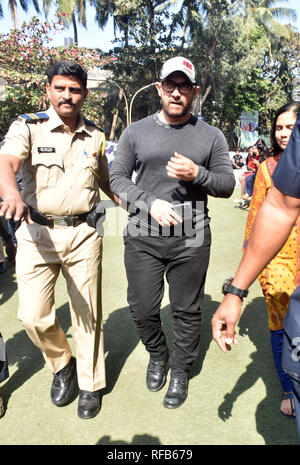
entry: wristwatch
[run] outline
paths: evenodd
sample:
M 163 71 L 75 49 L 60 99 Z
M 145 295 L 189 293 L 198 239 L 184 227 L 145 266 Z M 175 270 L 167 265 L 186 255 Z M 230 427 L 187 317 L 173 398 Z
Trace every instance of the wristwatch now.
M 232 294 L 239 296 L 242 299 L 248 295 L 248 290 L 243 289 L 239 288 L 236 287 L 231 284 L 233 280 L 233 278 L 229 278 L 225 280 L 222 287 L 222 293 L 225 295 L 229 293 Z

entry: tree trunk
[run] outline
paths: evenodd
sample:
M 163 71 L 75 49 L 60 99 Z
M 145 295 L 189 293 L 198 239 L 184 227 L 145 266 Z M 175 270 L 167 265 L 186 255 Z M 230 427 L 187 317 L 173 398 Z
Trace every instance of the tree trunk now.
M 209 84 L 203 93 L 201 88 L 200 90 L 193 101 L 192 108 L 193 114 L 195 114 L 201 116 L 202 112 L 202 108 L 205 101 L 210 91 L 212 86 L 210 85 Z
M 16 1 L 14 0 L 13 1 L 9 1 L 9 5 L 11 14 L 11 19 L 12 29 L 17 29 L 18 27 L 18 21 L 17 10 Z
M 118 119 L 119 113 L 119 106 L 122 99 L 123 92 L 124 91 L 120 90 L 118 95 L 118 99 L 116 107 L 116 110 L 114 114 L 110 132 L 109 139 L 110 140 L 114 140 L 115 138 L 115 133 Z
M 77 46 L 78 46 L 78 36 L 77 25 L 74 11 L 72 14 L 72 20 L 74 35 L 74 45 Z
M 115 134 L 117 123 L 118 118 L 119 114 L 119 109 L 116 109 L 115 114 L 114 113 L 111 129 L 109 137 L 109 140 L 114 140 L 115 138 Z

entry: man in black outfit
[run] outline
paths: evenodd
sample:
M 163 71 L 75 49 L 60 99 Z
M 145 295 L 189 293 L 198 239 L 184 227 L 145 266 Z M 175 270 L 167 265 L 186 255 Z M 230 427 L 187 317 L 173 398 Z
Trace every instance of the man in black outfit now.
M 169 296 L 173 319 L 173 349 L 170 359 L 171 376 L 169 388 L 164 399 L 164 407 L 177 408 L 186 400 L 188 389 L 188 375 L 192 364 L 199 354 L 201 309 L 211 241 L 207 203 L 207 195 L 227 198 L 232 194 L 235 182 L 225 139 L 222 133 L 189 113 L 193 100 L 200 88 L 196 85 L 194 65 L 185 57 L 175 57 L 165 62 L 156 87 L 162 103 L 161 111 L 127 127 L 120 139 L 110 178 L 112 190 L 130 212 L 129 223 L 125 232 L 125 264 L 128 282 L 128 301 L 134 322 L 140 337 L 150 355 L 146 378 L 147 388 L 152 391 L 159 391 L 165 385 L 169 353 L 160 318 L 160 307 L 164 292 L 164 275 L 169 283 Z M 131 177 L 135 170 L 137 175 L 134 184 Z

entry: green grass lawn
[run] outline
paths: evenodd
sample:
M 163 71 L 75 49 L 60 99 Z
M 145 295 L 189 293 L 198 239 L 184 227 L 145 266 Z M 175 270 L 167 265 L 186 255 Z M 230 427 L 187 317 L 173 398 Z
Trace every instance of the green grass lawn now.
M 241 249 L 247 212 L 234 208 L 235 193 L 230 200 L 209 198 L 213 243 L 207 280 L 202 322 L 200 355 L 193 368 L 189 388 L 189 396 L 183 406 L 176 410 L 167 410 L 161 405 L 168 385 L 159 392 L 154 393 L 147 391 L 145 383 L 145 372 L 149 357 L 136 336 L 126 301 L 126 279 L 123 261 L 123 242 L 120 232 L 126 223 L 125 211 L 111 209 L 107 211 L 106 229 L 108 233 L 104 240 L 103 277 L 103 298 L 107 385 L 103 396 L 101 413 L 93 420 L 82 420 L 77 417 L 77 400 L 63 408 L 54 407 L 50 400 L 50 390 L 52 375 L 46 367 L 39 351 L 32 345 L 16 315 L 18 303 L 15 277 L 11 269 L 0 277 L 0 327 L 6 341 L 10 365 L 10 378 L 2 384 L 4 395 L 7 400 L 7 412 L 0 420 L 0 445 L 20 444 L 53 445 L 117 445 L 126 444 L 147 445 L 231 445 L 298 444 L 296 422 L 280 415 L 281 388 L 273 364 L 270 346 L 265 305 L 260 288 L 257 282 L 252 285 L 248 297 L 244 301 L 244 311 L 238 324 L 239 344 L 229 353 L 223 354 L 212 340 L 210 319 L 222 298 L 221 285 L 225 278 L 234 274 L 241 257 Z M 68 310 L 68 302 L 64 280 L 60 275 L 56 289 L 57 316 L 68 336 L 71 347 L 75 350 Z M 167 291 L 162 304 L 162 318 L 168 340 L 171 346 L 172 325 Z

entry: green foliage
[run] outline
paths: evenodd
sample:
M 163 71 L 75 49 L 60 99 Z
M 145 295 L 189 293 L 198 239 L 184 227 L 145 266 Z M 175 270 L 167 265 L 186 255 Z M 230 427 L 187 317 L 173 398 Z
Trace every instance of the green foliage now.
M 186 56 L 194 62 L 201 90 L 193 106 L 193 112 L 202 114 L 208 123 L 216 125 L 223 130 L 231 146 L 233 142 L 232 135 L 239 122 L 241 111 L 258 110 L 260 115 L 260 130 L 266 132 L 276 109 L 291 99 L 291 81 L 299 69 L 299 34 L 290 26 L 285 26 L 278 22 L 279 17 L 293 19 L 295 12 L 289 9 L 276 7 L 277 0 L 156 0 L 91 0 L 99 27 L 103 28 L 111 16 L 114 20 L 116 38 L 114 46 L 108 55 L 77 47 L 57 48 L 51 47 L 50 39 L 57 29 L 63 28 L 74 12 L 84 24 L 85 1 L 56 0 L 63 17 L 54 24 L 40 23 L 37 19 L 8 35 L 0 35 L 0 74 L 9 84 L 6 101 L 0 103 L 2 122 L 1 135 L 5 132 L 9 120 L 24 111 L 36 111 L 46 108 L 47 104 L 44 93 L 45 71 L 52 62 L 61 59 L 70 58 L 79 62 L 87 69 L 94 67 L 109 69 L 113 74 L 110 82 L 90 92 L 89 99 L 84 107 L 85 114 L 105 127 L 106 133 L 118 137 L 126 126 L 131 98 L 135 98 L 132 108 L 132 122 L 157 110 L 160 104 L 157 93 L 153 87 L 147 88 L 136 96 L 138 90 L 158 79 L 161 66 L 166 59 L 178 55 Z M 50 4 L 48 0 L 44 0 L 43 5 Z M 116 122 L 116 130 L 110 131 Z
M 270 123 L 270 116 L 277 107 L 291 99 L 291 82 L 293 70 L 298 66 L 299 56 L 299 34 L 293 31 L 291 27 L 284 26 L 277 21 L 278 17 L 293 17 L 293 10 L 273 8 L 275 0 L 246 0 L 242 2 L 234 0 L 225 0 L 203 1 L 205 0 L 182 1 L 182 8 L 174 17 L 172 27 L 179 26 L 182 31 L 182 43 L 186 46 L 180 52 L 189 56 L 195 64 L 198 72 L 201 90 L 194 107 L 195 113 L 200 112 L 208 122 L 219 126 L 224 132 L 230 142 L 234 127 L 238 125 L 240 115 L 242 111 L 260 110 L 260 128 L 263 132 Z
M 118 62 L 109 68 L 114 72 L 115 79 L 129 98 L 136 90 L 158 78 L 160 68 L 165 59 L 175 55 L 184 55 L 191 59 L 195 64 L 201 89 L 193 107 L 194 113 L 201 113 L 209 123 L 219 126 L 226 134 L 229 140 L 233 129 L 238 123 L 242 111 L 260 110 L 261 127 L 264 132 L 269 124 L 268 119 L 277 106 L 291 98 L 291 82 L 293 70 L 297 65 L 299 46 L 299 35 L 276 21 L 281 17 L 293 18 L 294 12 L 288 9 L 274 7 L 276 0 L 209 0 L 184 0 L 180 2 L 150 1 L 113 2 L 102 0 L 97 2 L 99 18 L 102 16 L 107 21 L 108 10 L 116 20 L 126 13 L 126 30 L 119 26 L 119 41 L 123 47 L 116 46 L 112 52 L 118 56 Z M 157 97 L 153 91 L 144 94 L 144 102 L 134 102 L 133 120 L 157 110 L 158 101 Z M 177 10 L 169 8 L 173 3 L 177 3 Z M 110 4 L 110 9 L 103 9 Z
M 45 94 L 46 71 L 53 62 L 66 59 L 70 59 L 79 63 L 87 70 L 94 67 L 102 67 L 111 57 L 102 58 L 98 51 L 73 46 L 56 48 L 50 46 L 51 40 L 56 31 L 63 29 L 63 23 L 59 20 L 51 24 L 40 22 L 36 17 L 28 24 L 23 24 L 21 28 L 14 30 L 9 34 L 0 34 L 0 76 L 8 83 L 5 102 L 0 102 L 1 131 L 0 138 L 6 133 L 9 122 L 20 114 L 26 112 L 36 112 L 47 108 L 49 104 Z M 92 92 L 85 105 L 85 115 L 101 124 L 103 118 L 103 97 Z

